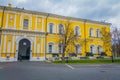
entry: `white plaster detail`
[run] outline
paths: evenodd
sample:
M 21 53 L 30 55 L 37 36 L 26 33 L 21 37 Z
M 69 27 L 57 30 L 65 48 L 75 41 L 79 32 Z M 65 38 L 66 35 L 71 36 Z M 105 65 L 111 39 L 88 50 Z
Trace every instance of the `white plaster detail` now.
M 7 53 L 10 53 L 11 41 L 8 41 L 8 42 L 7 46 L 8 44 L 7 49 Z
M 14 29 L 16 29 L 16 14 L 15 12 L 14 23 Z
M 34 53 L 36 53 L 36 38 L 35 36 L 34 47 Z
M 45 57 L 41 57 L 37 58 L 38 57 L 33 57 L 29 60 L 32 61 L 44 61 L 45 59 Z
M 12 53 L 14 53 L 14 48 L 15 44 L 14 46 L 15 42 L 15 36 L 13 36 L 12 43 Z
M 0 62 L 12 62 L 16 61 L 15 58 L 8 58 L 8 59 L 5 57 L 1 57 L 0 60 Z
M 42 32 L 44 32 L 44 18 L 42 18 Z
M 4 27 L 8 28 L 8 14 L 7 12 L 6 22 L 6 26 Z
M 6 35 L 4 35 L 4 49 L 3 51 L 5 54 L 6 50 Z
M 19 44 L 20 40 L 24 39 L 28 39 L 31 43 L 30 52 L 30 61 L 32 57 L 32 50 L 33 40 L 30 38 L 26 37 L 22 36 L 24 37 L 19 37 L 16 41 L 16 58 L 15 56 L 16 59 L 14 60 L 18 61 L 18 54 Z

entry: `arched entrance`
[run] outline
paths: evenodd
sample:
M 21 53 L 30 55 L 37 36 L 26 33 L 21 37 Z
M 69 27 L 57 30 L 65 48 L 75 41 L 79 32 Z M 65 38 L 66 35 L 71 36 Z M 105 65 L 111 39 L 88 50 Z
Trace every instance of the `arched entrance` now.
M 31 42 L 27 39 L 23 39 L 19 41 L 18 52 L 18 61 L 21 57 L 22 60 L 29 60 L 30 58 L 30 54 Z

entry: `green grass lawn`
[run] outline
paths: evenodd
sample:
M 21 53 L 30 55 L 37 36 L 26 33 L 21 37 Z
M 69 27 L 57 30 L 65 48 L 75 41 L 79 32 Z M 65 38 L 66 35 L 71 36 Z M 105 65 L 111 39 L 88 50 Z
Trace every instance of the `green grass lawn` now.
M 112 60 L 69 60 L 68 63 L 71 64 L 108 64 L 112 63 Z M 65 64 L 66 62 L 66 61 L 62 63 L 62 61 L 54 61 L 51 63 L 60 64 Z M 118 60 L 114 60 L 114 63 L 120 63 L 120 59 Z

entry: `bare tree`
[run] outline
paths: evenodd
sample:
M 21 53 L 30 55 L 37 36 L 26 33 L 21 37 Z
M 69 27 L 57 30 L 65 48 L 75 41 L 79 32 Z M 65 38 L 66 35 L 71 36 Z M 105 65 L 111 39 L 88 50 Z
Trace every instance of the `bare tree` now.
M 120 55 L 120 29 L 116 28 L 118 27 L 113 27 L 112 30 L 111 35 L 112 33 L 112 43 L 113 41 L 112 48 L 113 52 L 115 57 L 119 57 Z
M 82 45 L 83 43 L 84 45 L 84 40 L 80 39 L 81 38 L 79 34 L 75 34 L 74 31 L 74 27 L 73 27 L 71 22 L 67 21 L 69 22 L 65 23 L 65 27 L 62 35 L 61 33 L 59 36 L 59 38 L 57 42 L 62 44 L 63 49 L 62 56 L 62 62 L 64 62 L 65 54 L 68 54 L 69 56 L 69 53 L 74 53 L 75 49 L 75 45 L 78 44 Z

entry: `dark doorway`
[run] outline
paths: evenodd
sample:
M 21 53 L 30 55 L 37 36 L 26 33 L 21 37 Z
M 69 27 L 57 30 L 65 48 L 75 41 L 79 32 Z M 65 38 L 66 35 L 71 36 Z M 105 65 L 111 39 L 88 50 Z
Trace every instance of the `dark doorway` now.
M 19 43 L 18 56 L 18 60 L 21 60 L 19 59 L 24 60 L 29 60 L 30 58 L 30 48 L 31 44 L 29 40 L 27 39 L 22 39 L 22 41 L 21 39 Z

